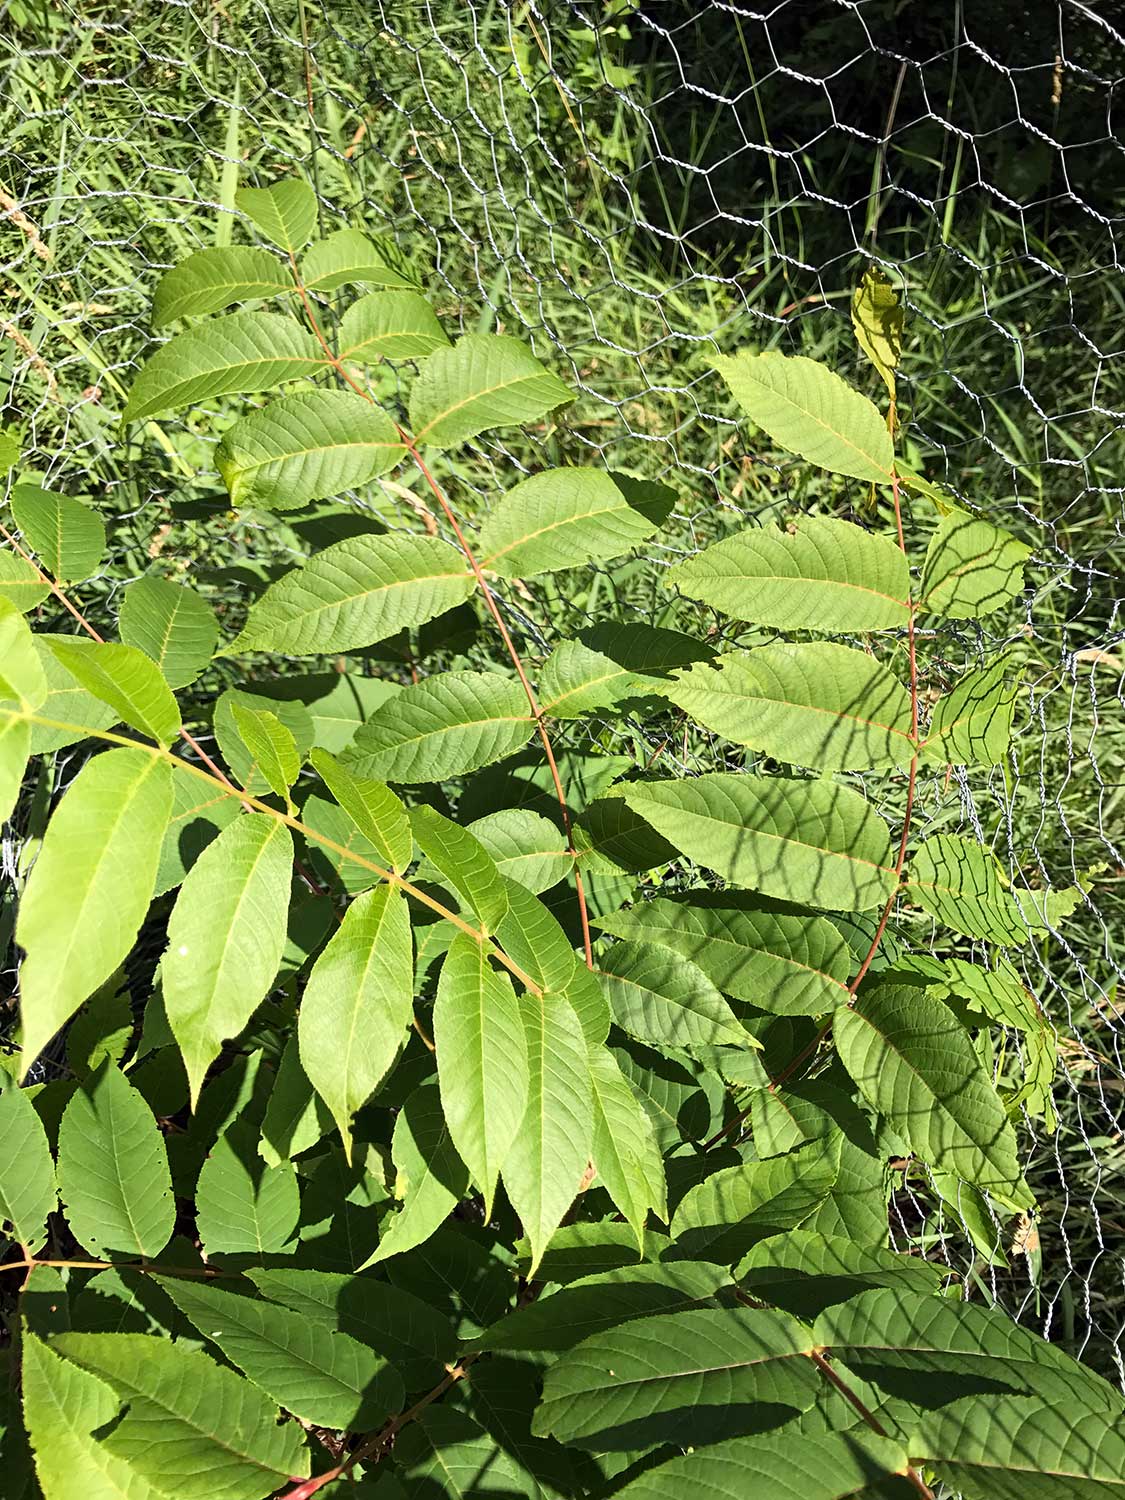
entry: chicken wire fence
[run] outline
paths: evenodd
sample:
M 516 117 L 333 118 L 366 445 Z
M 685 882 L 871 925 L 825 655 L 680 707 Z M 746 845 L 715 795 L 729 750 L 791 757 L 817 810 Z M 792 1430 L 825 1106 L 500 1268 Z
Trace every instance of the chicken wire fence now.
M 225 558 L 210 582 L 237 592 L 245 572 L 301 544 L 292 532 L 226 511 L 210 454 L 221 427 L 206 409 L 127 436 L 118 427 L 125 389 L 152 345 L 148 305 L 159 272 L 196 247 L 246 238 L 233 190 L 299 170 L 317 187 L 324 231 L 349 222 L 390 234 L 429 276 L 440 313 L 463 327 L 517 332 L 581 394 L 557 428 L 504 443 L 480 440 L 452 465 L 452 486 L 470 513 L 546 458 L 672 475 L 680 519 L 635 565 L 614 565 L 577 597 L 514 590 L 503 603 L 534 655 L 610 604 L 619 618 L 660 623 L 660 570 L 727 528 L 731 518 L 785 521 L 802 505 L 860 514 L 865 499 L 755 447 L 722 405 L 705 355 L 749 344 L 811 354 L 863 380 L 847 317 L 851 289 L 872 260 L 900 287 L 908 318 L 900 398 L 910 462 L 1035 548 L 1016 636 L 1028 648 L 1030 690 L 1010 762 L 972 781 L 941 775 L 920 789 L 918 823 L 975 830 L 1009 867 L 1045 888 L 1090 884 L 1079 910 L 1019 962 L 1059 1033 L 1054 1118 L 1028 1117 L 1029 1175 L 1044 1207 L 1040 1224 L 1006 1228 L 1007 1260 L 975 1257 L 956 1208 L 904 1185 L 891 1199 L 895 1244 L 941 1250 L 1029 1323 L 1120 1380 L 1123 1322 L 1121 905 L 1122 625 L 1125 298 L 1121 279 L 1125 154 L 1119 118 L 1125 44 L 1115 6 L 1037 0 L 953 0 L 941 7 L 900 6 L 889 0 L 783 0 L 765 9 L 719 0 L 328 3 L 288 0 L 145 0 L 134 6 L 10 0 L 0 5 L 0 127 L 8 149 L 0 171 L 0 347 L 5 422 L 23 433 L 24 474 L 94 498 L 115 517 L 113 569 L 84 586 L 83 603 L 95 619 L 116 617 L 115 591 L 149 562 L 206 572 L 210 545 Z M 4 838 L 5 928 L 20 851 L 44 804 L 78 765 L 75 749 L 25 798 Z M 700 735 L 678 747 L 646 746 L 640 723 L 619 732 L 691 770 L 722 766 L 722 748 Z M 933 647 L 953 668 L 999 644 L 981 625 L 945 631 Z M 401 492 L 377 485 L 348 503 L 379 508 L 391 524 L 418 525 Z

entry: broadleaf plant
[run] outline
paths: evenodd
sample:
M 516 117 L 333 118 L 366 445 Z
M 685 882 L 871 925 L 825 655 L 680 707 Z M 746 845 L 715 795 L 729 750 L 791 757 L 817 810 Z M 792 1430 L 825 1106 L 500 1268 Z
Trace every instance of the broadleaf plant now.
M 313 190 L 291 177 L 234 200 L 265 242 L 197 251 L 154 287 L 153 327 L 181 326 L 138 372 L 122 413 L 127 424 L 203 405 L 230 505 L 285 533 L 286 568 L 239 571 L 235 595 L 139 558 L 111 642 L 88 621 L 80 586 L 102 563 L 105 525 L 92 505 L 14 478 L 0 569 L 0 766 L 5 804 L 62 790 L 19 875 L 20 1021 L 0 1093 L 0 1196 L 10 1328 L 38 1494 L 135 1497 L 368 1495 L 769 1496 L 1109 1494 L 1120 1486 L 1123 1403 L 1117 1388 L 981 1298 L 976 1266 L 1020 1253 L 1006 1225 L 1033 1223 L 1023 1121 L 1048 1109 L 1054 1033 L 1003 951 L 1048 938 L 1083 891 L 1043 893 L 919 797 L 925 776 L 1004 763 L 1021 692 L 1018 652 L 951 665 L 941 626 L 1010 609 L 1030 551 L 981 515 L 932 506 L 896 455 L 903 312 L 890 282 L 866 276 L 853 304 L 857 337 L 888 410 L 811 358 L 735 348 L 704 373 L 782 453 L 827 475 L 817 495 L 853 491 L 852 520 L 816 513 L 720 535 L 664 572 L 661 628 L 605 613 L 553 650 L 526 629 L 518 598 L 573 587 L 666 529 L 689 476 L 632 474 L 582 462 L 517 469 L 484 512 L 463 476 L 481 435 L 546 429 L 564 454 L 573 388 L 515 335 L 451 329 L 396 246 L 351 227 L 319 239 Z M 963 1205 L 966 1257 L 891 1227 L 892 1179 L 934 1204 Z M 720 768 L 696 773 L 662 750 L 693 737 L 718 747 Z M 1032 1089 L 1003 1044 L 1014 1034 L 1038 1062 Z M 361 498 L 382 482 L 402 512 Z

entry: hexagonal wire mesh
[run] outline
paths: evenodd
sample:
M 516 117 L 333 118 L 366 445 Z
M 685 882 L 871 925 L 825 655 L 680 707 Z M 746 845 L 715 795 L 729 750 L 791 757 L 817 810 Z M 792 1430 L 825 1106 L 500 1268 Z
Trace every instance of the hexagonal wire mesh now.
M 867 260 L 882 264 L 901 288 L 909 320 L 903 379 L 908 455 L 919 468 L 1032 543 L 1036 555 L 1018 632 L 1030 664 L 1026 714 L 1008 762 L 985 776 L 939 775 L 920 790 L 917 825 L 971 828 L 1034 883 L 1057 888 L 1097 871 L 1080 910 L 1017 961 L 1058 1031 L 1057 1128 L 1028 1117 L 1029 1171 L 1043 1203 L 1043 1267 L 1014 1247 L 1007 1265 L 975 1262 L 977 1287 L 1112 1375 L 1122 1375 L 1124 1227 L 1116 1185 L 1122 1164 L 1121 879 L 1122 652 L 1121 597 L 1125 320 L 1120 253 L 1125 151 L 1116 114 L 1125 44 L 1111 5 L 985 0 L 904 9 L 888 0 L 782 0 L 761 10 L 727 1 L 408 0 L 360 5 L 273 0 L 123 6 L 6 0 L 0 126 L 9 148 L 0 182 L 0 343 L 6 420 L 23 429 L 26 473 L 93 497 L 115 516 L 113 566 L 83 588 L 93 618 L 113 620 L 115 591 L 151 557 L 202 567 L 214 542 L 250 567 L 287 549 L 268 527 L 224 511 L 210 455 L 217 433 L 207 410 L 123 438 L 117 424 L 125 389 L 151 344 L 148 305 L 158 272 L 195 247 L 240 235 L 233 188 L 299 169 L 316 185 L 326 229 L 345 222 L 376 227 L 431 264 L 439 311 L 462 326 L 516 330 L 578 387 L 582 397 L 559 427 L 509 443 L 481 441 L 451 467 L 465 509 L 481 508 L 517 472 L 563 458 L 674 475 L 680 517 L 636 565 L 605 570 L 577 603 L 554 590 L 503 601 L 533 653 L 610 604 L 623 619 L 661 621 L 661 569 L 742 517 L 786 519 L 798 507 L 862 511 L 864 496 L 811 477 L 770 449 L 749 449 L 702 357 L 750 343 L 816 355 L 865 380 L 848 328 L 848 296 Z M 896 1243 L 947 1247 L 963 1270 L 972 1258 L 954 1208 L 905 1184 L 892 1199 Z M 80 759 L 69 751 L 50 785 L 29 793 L 3 844 L 9 887 L 22 840 Z M 936 662 L 964 665 L 1000 643 L 980 624 L 935 637 Z M 679 747 L 648 746 L 694 770 L 723 764 L 723 746 L 699 735 Z M 396 505 L 404 496 L 377 485 L 353 504 Z M 236 566 L 211 580 L 237 594 Z

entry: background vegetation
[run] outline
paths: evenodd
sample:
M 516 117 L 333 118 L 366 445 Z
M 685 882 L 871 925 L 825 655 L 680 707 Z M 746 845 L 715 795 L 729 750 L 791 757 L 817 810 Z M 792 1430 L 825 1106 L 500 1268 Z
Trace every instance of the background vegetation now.
M 1041 954 L 1028 950 L 1029 978 L 1059 1030 L 1058 1130 L 1040 1132 L 1031 1178 L 1044 1205 L 1041 1256 L 970 1267 L 983 1290 L 1110 1374 L 1119 1362 L 1122 1280 L 1119 976 L 1122 721 L 1120 624 L 1122 427 L 1120 213 L 1124 153 L 1106 118 L 1119 45 L 1108 25 L 1050 5 L 967 5 L 908 24 L 890 4 L 853 11 L 790 1 L 762 24 L 709 5 L 442 5 L 141 5 L 128 9 L 18 1 L 4 6 L 4 220 L 0 227 L 0 337 L 5 424 L 20 427 L 34 475 L 114 513 L 117 553 L 85 600 L 94 623 L 116 617 L 116 596 L 146 556 L 207 584 L 219 606 L 247 578 L 267 579 L 347 524 L 335 511 L 287 528 L 229 511 L 210 456 L 222 428 L 205 411 L 120 440 L 122 396 L 150 345 L 148 305 L 157 272 L 212 236 L 235 238 L 234 188 L 300 166 L 319 187 L 325 230 L 346 219 L 393 235 L 407 255 L 432 264 L 442 313 L 469 328 L 521 331 L 553 367 L 569 366 L 583 397 L 547 451 L 484 444 L 458 460 L 461 488 L 485 509 L 509 467 L 599 457 L 655 476 L 678 467 L 679 521 L 640 562 L 596 572 L 580 594 L 542 589 L 522 622 L 533 652 L 571 634 L 611 598 L 618 618 L 670 624 L 657 571 L 752 515 L 850 514 L 857 497 L 761 448 L 749 453 L 695 356 L 752 342 L 816 356 L 858 379 L 846 302 L 867 258 L 876 256 L 904 288 L 906 452 L 915 466 L 1003 521 L 1036 549 L 1022 628 L 1032 664 L 1030 706 L 1011 761 L 975 790 L 936 780 L 921 791 L 922 816 L 938 820 L 953 806 L 1010 862 L 1059 887 L 1100 865 L 1089 901 Z M 946 1235 L 953 1210 L 905 1185 L 896 1204 L 903 1245 Z M 9 874 L 41 831 L 56 785 L 43 783 L 21 806 L 3 849 Z M 702 734 L 659 752 L 698 768 L 719 769 L 722 751 Z M 392 513 L 421 499 L 376 483 L 353 502 Z M 365 671 L 409 677 L 409 661 L 369 659 Z M 64 783 L 78 766 L 64 755 L 54 773 Z M 63 1076 L 61 1051 L 41 1080 Z

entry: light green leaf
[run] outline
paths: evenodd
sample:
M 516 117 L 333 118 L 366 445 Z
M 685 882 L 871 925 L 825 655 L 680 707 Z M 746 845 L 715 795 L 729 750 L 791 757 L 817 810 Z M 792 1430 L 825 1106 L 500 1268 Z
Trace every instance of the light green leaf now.
M 847 911 L 862 910 L 885 902 L 897 885 L 889 828 L 862 796 L 852 790 L 827 781 L 798 781 L 728 773 L 710 773 L 692 779 L 627 784 L 621 793 L 626 803 L 686 856 L 736 884 L 796 903 Z
M 101 516 L 91 507 L 72 497 L 52 493 L 36 485 L 19 483 L 11 491 L 10 504 L 26 544 L 38 554 L 47 572 L 60 582 L 79 582 L 95 573 L 105 552 L 106 532 Z
M 853 295 L 851 309 L 853 330 L 858 344 L 886 386 L 892 402 L 896 395 L 895 373 L 901 357 L 905 316 L 895 288 L 883 270 L 873 263 L 868 265 Z
M 911 1255 L 899 1254 L 883 1248 L 860 1246 L 842 1235 L 826 1235 L 799 1228 L 759 1241 L 734 1270 L 737 1280 L 753 1297 L 782 1307 L 804 1318 L 817 1315 L 826 1307 L 855 1297 L 862 1291 L 885 1285 L 933 1295 L 942 1283 L 942 1268 Z
M 411 291 L 388 291 L 370 294 L 356 300 L 344 313 L 339 329 L 339 358 L 362 364 L 372 364 L 384 357 L 394 360 L 418 359 L 450 343 L 430 303 L 423 296 Z
M 480 817 L 467 826 L 492 857 L 502 875 L 516 881 L 526 889 L 537 894 L 555 885 L 569 873 L 573 865 L 573 858 L 559 829 L 548 819 L 526 808 L 507 808 Z
M 316 197 L 311 187 L 301 179 L 292 176 L 265 188 L 240 188 L 234 195 L 235 206 L 246 215 L 269 240 L 290 254 L 304 247 L 315 232 L 318 211 Z
M 183 882 L 168 924 L 168 946 L 162 965 L 165 1004 L 169 1023 L 183 1056 L 194 1109 L 207 1071 L 226 1040 L 239 1034 L 269 989 L 278 970 L 285 940 L 293 855 L 292 839 L 286 826 L 264 813 L 239 817 L 203 852 Z
M 675 493 L 663 485 L 624 474 L 590 468 L 564 467 L 542 472 L 518 483 L 491 509 L 482 528 L 478 550 L 482 566 L 508 579 L 588 565 L 592 561 L 617 557 L 651 535 L 667 520 L 675 503 Z M 559 399 L 573 399 L 569 393 Z
M 793 1424 L 774 1433 L 730 1439 L 689 1453 L 649 1469 L 617 1491 L 622 1500 L 684 1500 L 685 1495 L 706 1495 L 708 1500 L 794 1500 L 834 1500 L 880 1493 L 867 1489 L 876 1481 L 907 1472 L 907 1455 L 892 1441 L 863 1431 L 814 1435 L 793 1431 Z
M 871 1289 L 820 1314 L 813 1328 L 814 1340 L 864 1380 L 925 1406 L 936 1405 L 965 1390 L 966 1381 L 978 1381 L 1041 1397 L 1073 1411 L 1099 1411 L 1120 1420 L 1125 1408 L 1120 1391 L 1058 1348 L 1014 1322 L 1008 1312 L 895 1286 Z
M 433 1036 L 437 1051 L 441 1103 L 454 1145 L 484 1196 L 486 1220 L 490 1218 L 497 1177 L 523 1119 L 528 1097 L 527 1045 L 518 1002 L 508 976 L 491 968 L 485 946 L 460 932 L 453 940 L 441 971 L 433 1014 Z
M 396 1170 L 395 1196 L 403 1201 L 402 1211 L 384 1221 L 382 1236 L 377 1247 L 360 1270 L 421 1245 L 438 1229 L 467 1191 L 469 1176 L 452 1144 L 436 1086 L 429 1084 L 411 1091 L 397 1117 L 392 1138 L 392 1157 Z
M 141 650 L 156 663 L 170 688 L 176 689 L 191 685 L 209 663 L 218 640 L 218 622 L 210 605 L 190 587 L 149 574 L 129 586 L 125 592 L 119 618 L 120 637 L 126 645 Z
M 163 1284 L 165 1292 L 205 1337 L 213 1341 L 225 1356 L 284 1409 L 307 1421 L 346 1432 L 372 1429 L 401 1407 L 404 1393 L 401 1378 L 377 1353 L 345 1334 L 334 1332 L 288 1308 L 207 1285 L 168 1278 Z
M 592 1050 L 605 1043 L 610 1031 L 612 1017 L 609 1002 L 596 973 L 575 955 L 576 960 L 573 972 L 562 992 L 573 1007 L 588 1045 Z
M 736 619 L 779 629 L 805 629 L 835 632 L 905 628 L 909 619 L 910 576 L 906 557 L 891 539 L 870 533 L 850 522 L 824 518 L 800 517 L 792 531 L 764 527 L 748 529 L 719 542 L 674 567 L 667 575 L 668 584 Z
M 196 1224 L 206 1256 L 249 1256 L 259 1261 L 265 1255 L 291 1253 L 300 1211 L 300 1192 L 293 1167 L 287 1162 L 271 1167 L 257 1153 L 258 1135 L 257 1126 L 240 1117 L 229 1126 L 210 1151 L 200 1171 L 196 1191 Z
M 39 1253 L 47 1240 L 46 1218 L 57 1208 L 54 1165 L 43 1126 L 29 1096 L 11 1079 L 7 1078 L 0 1092 L 0 1139 L 5 1144 L 0 1156 L 0 1221 L 9 1224 L 11 1237 L 30 1254 Z
M 7 821 L 20 795 L 31 749 L 31 726 L 27 719 L 19 717 L 15 712 L 0 705 L 0 822 Z
M 299 1426 L 279 1424 L 277 1409 L 264 1393 L 229 1369 L 218 1365 L 206 1355 L 161 1337 L 129 1333 L 66 1333 L 52 1340 L 52 1349 L 107 1383 L 128 1408 L 124 1417 L 102 1440 L 102 1447 L 114 1458 L 131 1466 L 175 1500 L 262 1500 L 287 1479 L 307 1475 L 311 1460 Z
M 1104 1415 L 1074 1411 L 1053 1401 L 1029 1397 L 975 1396 L 924 1414 L 912 1436 L 912 1446 L 954 1490 L 986 1500 L 1105 1500 L 1125 1494 L 1125 1439 L 1119 1419 L 1110 1422 Z
M 293 281 L 280 261 L 269 252 L 256 248 L 223 246 L 206 248 L 195 252 L 164 273 L 157 285 L 153 298 L 152 327 L 161 328 L 178 319 L 213 313 L 245 300 L 270 297 L 294 290 Z
M 301 262 L 301 279 L 307 290 L 323 294 L 346 285 L 361 283 L 394 287 L 413 287 L 414 281 L 401 267 L 402 255 L 392 243 L 379 237 L 372 239 L 356 230 L 344 228 L 333 232 L 310 246 Z
M 563 641 L 548 658 L 539 681 L 538 696 L 543 712 L 557 719 L 577 718 L 614 704 L 624 697 L 660 688 L 665 684 L 659 679 L 645 679 L 623 668 L 609 657 L 591 649 L 579 640 Z
M 617 1025 L 643 1042 L 679 1048 L 720 1045 L 750 1047 L 757 1045 L 703 971 L 688 958 L 665 948 L 627 942 L 614 945 L 598 961 L 598 970 Z
M 504 1185 L 530 1244 L 532 1277 L 548 1243 L 578 1191 L 591 1154 L 593 1127 L 592 1101 L 587 1050 L 577 1015 L 564 995 L 548 993 L 541 996 L 525 995 L 520 1004 L 527 1042 L 529 1089 L 525 1114 L 502 1170 Z
M 1022 673 L 1008 657 L 1001 657 L 990 666 L 968 674 L 936 703 L 921 751 L 924 758 L 955 764 L 995 765 L 1002 761 L 1010 743 L 1015 703 L 1021 687 Z
M 161 846 L 172 808 L 172 772 L 167 762 L 143 749 L 120 748 L 94 757 L 75 778 L 51 819 L 19 908 L 15 937 L 28 954 L 21 969 L 22 1073 L 87 997 L 103 984 L 131 951 L 153 894 Z
M 570 985 L 578 962 L 572 945 L 557 918 L 536 896 L 510 878 L 505 877 L 509 909 L 496 931 L 502 948 L 542 989 L 563 992 Z
M 154 1258 L 165 1248 L 175 1228 L 175 1207 L 165 1145 L 149 1105 L 108 1059 L 75 1091 L 63 1115 L 58 1137 L 58 1180 L 68 1223 L 80 1245 L 97 1258 Z
M 111 1428 L 121 1409 L 121 1399 L 100 1379 L 62 1358 L 27 1329 L 21 1340 L 22 1391 L 25 1421 L 35 1456 L 36 1469 L 43 1500 L 166 1500 L 165 1493 L 113 1451 L 96 1435 Z
M 48 694 L 48 681 L 37 651 L 35 639 L 15 604 L 0 596 L 0 821 L 7 820 L 18 799 L 32 744 L 31 723 L 25 716 L 41 707 Z
M 300 1062 L 297 1034 L 291 1031 L 281 1054 L 262 1125 L 258 1153 L 270 1168 L 294 1160 L 319 1142 L 332 1128 L 330 1113 L 315 1091 Z
M 43 580 L 37 568 L 30 562 L 8 550 L 0 550 L 0 598 L 12 604 L 23 614 L 33 609 L 50 594 L 50 585 Z
M 244 312 L 194 326 L 170 340 L 149 358 L 130 389 L 122 420 L 127 422 L 150 417 L 223 395 L 262 392 L 299 377 L 315 374 L 327 366 L 327 358 L 312 334 L 307 333 L 292 319 L 275 313 Z
M 763 1010 L 786 1015 L 821 1015 L 848 1001 L 847 981 L 852 965 L 849 947 L 835 926 L 825 918 L 740 907 L 699 904 L 677 899 L 658 898 L 598 919 L 599 928 L 637 943 L 658 944 L 691 960 L 719 990 Z
M 922 573 L 920 600 L 921 608 L 951 619 L 981 618 L 1010 603 L 1022 592 L 1024 584 L 1024 564 L 1033 549 L 1003 531 L 958 509 L 942 519 L 930 542 Z
M 234 710 L 238 705 L 253 713 L 269 712 L 293 739 L 298 757 L 303 758 L 311 748 L 315 732 L 311 716 L 301 702 L 282 698 L 270 698 L 236 688 L 227 688 L 215 701 L 212 713 L 213 730 L 223 756 L 234 778 L 251 794 L 262 794 L 271 790 L 270 784 L 258 765 L 255 754 L 244 739 L 236 722 Z
M 814 1140 L 785 1155 L 721 1169 L 690 1189 L 681 1201 L 672 1219 L 671 1232 L 680 1256 L 730 1265 L 741 1258 L 758 1241 L 795 1227 L 811 1215 L 831 1190 L 837 1171 L 838 1155 L 828 1141 Z
M 410 418 L 416 444 L 455 447 L 489 428 L 526 424 L 573 400 L 575 395 L 562 381 L 545 369 L 524 342 L 508 335 L 473 333 L 464 335 L 451 349 L 438 349 L 425 360 L 411 393 Z
M 445 780 L 506 757 L 527 743 L 535 726 L 520 683 L 493 672 L 448 671 L 409 686 L 376 711 L 359 730 L 341 762 L 357 774 L 396 783 L 413 784 Z
M 385 861 L 389 870 L 403 874 L 414 858 L 413 836 L 409 818 L 399 798 L 381 782 L 356 777 L 323 749 L 313 749 L 310 761 L 342 809 Z
M 364 534 L 330 546 L 268 588 L 251 609 L 246 626 L 229 651 L 266 650 L 287 654 L 334 653 L 370 645 L 441 614 L 468 598 L 476 585 L 460 553 L 435 538 L 398 534 L 380 535 Z
M 493 859 L 473 833 L 448 819 L 431 807 L 423 804 L 410 810 L 409 817 L 415 842 L 431 866 L 435 867 L 440 881 L 452 887 L 466 908 L 478 916 L 485 932 L 493 933 L 507 911 L 508 903 L 504 881 Z M 424 866 L 419 878 L 432 879 L 432 872 Z
M 21 450 L 21 439 L 16 430 L 8 428 L 0 431 L 0 477 L 4 476 L 14 468 L 19 461 Z
M 391 417 L 353 391 L 314 391 L 284 396 L 249 414 L 226 432 L 216 451 L 215 461 L 234 506 L 256 506 L 276 510 L 289 510 L 363 486 L 395 466 L 406 452 Z
M 352 1114 L 362 1106 L 385 1076 L 404 1043 L 413 1015 L 413 950 L 406 899 L 398 889 L 383 884 L 357 897 L 350 905 L 339 928 L 317 960 L 308 978 L 298 1020 L 300 1055 L 305 1072 L 334 1117 L 350 1159 Z
M 113 710 L 78 685 L 74 677 L 57 658 L 51 648 L 54 642 L 73 638 L 38 633 L 34 638 L 35 648 L 47 685 L 47 695 L 37 711 L 45 718 L 76 727 L 72 729 L 54 729 L 41 724 L 31 724 L 30 754 L 45 754 L 84 739 L 87 733 L 106 729 L 118 721 Z
M 367 1275 L 351 1276 L 314 1271 L 279 1268 L 248 1271 L 249 1277 L 270 1300 L 278 1302 L 325 1327 L 338 1330 L 379 1353 L 402 1372 L 408 1391 L 436 1386 L 456 1350 L 455 1331 L 445 1317 L 428 1304 L 399 1287 L 380 1282 Z
M 313 744 L 319 749 L 337 755 L 350 743 L 358 727 L 376 707 L 400 690 L 399 683 L 384 677 L 364 675 L 361 671 L 326 670 L 306 673 L 286 673 L 284 679 L 274 679 L 269 688 L 275 697 L 297 702 L 306 708 L 313 725 Z
M 778 760 L 823 770 L 862 770 L 909 764 L 917 749 L 911 734 L 911 696 L 886 667 L 864 652 L 829 642 L 777 643 L 719 657 L 714 664 L 698 664 L 661 689 L 664 696 L 688 713 L 694 720 L 735 743 L 746 745 Z
M 1032 1201 L 1022 1180 L 1016 1139 L 997 1092 L 982 1067 L 969 1037 L 946 1006 L 915 986 L 888 983 L 860 990 L 852 1009 L 840 1009 L 834 1016 L 834 1035 L 840 1059 L 870 1105 L 889 1120 L 923 1161 L 957 1175 L 979 1187 L 1011 1195 L 1027 1206 Z
M 813 1403 L 822 1379 L 809 1356 L 815 1346 L 809 1331 L 788 1314 L 773 1309 L 705 1308 L 638 1319 L 591 1337 L 563 1353 L 545 1374 L 542 1399 L 532 1427 L 536 1433 L 600 1451 L 634 1450 L 665 1442 L 699 1445 L 738 1433 L 739 1410 L 764 1402 L 806 1411 Z
M 918 848 L 906 868 L 906 896 L 955 931 L 1000 944 L 1017 945 L 1025 944 L 1038 925 L 1025 915 L 995 855 L 972 839 L 950 834 L 930 834 Z
M 649 1117 L 625 1079 L 611 1053 L 601 1045 L 590 1047 L 589 1061 L 594 1119 L 592 1149 L 596 1178 L 636 1234 L 639 1248 L 643 1248 L 644 1230 L 650 1208 L 661 1221 L 667 1220 L 667 1193 L 663 1161 Z
M 892 440 L 876 407 L 826 366 L 803 356 L 786 356 L 774 350 L 756 354 L 744 350 L 733 356 L 715 356 L 711 361 L 746 414 L 780 446 L 826 470 L 876 483 L 891 483 L 894 459 Z
M 250 707 L 243 702 L 235 701 L 230 706 L 236 728 L 251 757 L 255 771 L 260 774 L 274 794 L 288 802 L 289 789 L 300 773 L 300 758 L 293 734 L 275 715 L 265 708 Z
M 87 691 L 110 706 L 123 722 L 165 747 L 178 736 L 180 723 L 179 707 L 157 664 L 142 651 L 132 646 L 111 642 L 97 642 L 77 637 L 67 638 L 54 637 L 49 644 L 56 657 Z
M 329 800 L 314 795 L 307 797 L 301 809 L 302 832 L 312 852 L 322 856 L 334 869 L 345 892 L 351 897 L 379 883 L 387 863 L 379 849 L 365 837 L 343 809 Z

